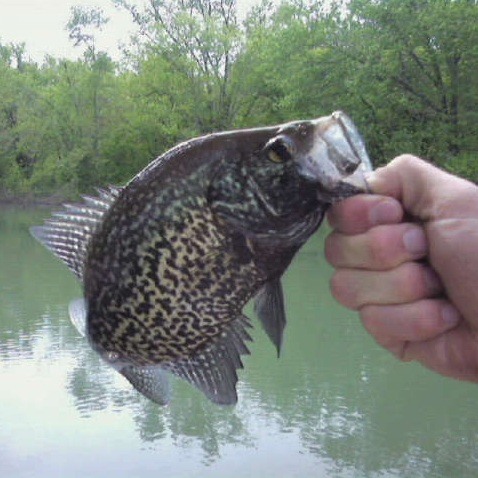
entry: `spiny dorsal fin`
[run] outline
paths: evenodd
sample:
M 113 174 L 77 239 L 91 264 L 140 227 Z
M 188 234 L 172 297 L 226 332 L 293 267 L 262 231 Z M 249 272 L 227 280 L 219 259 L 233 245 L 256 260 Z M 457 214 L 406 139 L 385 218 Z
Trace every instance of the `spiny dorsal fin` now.
M 75 274 L 80 280 L 82 279 L 84 262 L 88 243 L 90 238 L 102 220 L 105 213 L 118 196 L 121 188 L 111 187 L 106 190 L 98 189 L 99 197 L 83 196 L 83 204 L 66 204 L 63 210 L 54 213 L 51 219 L 46 220 L 43 226 L 32 227 L 30 231 L 34 238 L 40 242 L 64 262 Z
M 186 360 L 170 364 L 166 367 L 169 371 L 193 384 L 207 396 L 213 403 L 224 405 L 234 405 L 237 401 L 236 384 L 238 379 L 236 369 L 243 367 L 240 355 L 250 353 L 244 342 L 252 340 L 246 329 L 252 327 L 246 316 L 240 316 L 230 324 L 217 341 L 199 353 Z

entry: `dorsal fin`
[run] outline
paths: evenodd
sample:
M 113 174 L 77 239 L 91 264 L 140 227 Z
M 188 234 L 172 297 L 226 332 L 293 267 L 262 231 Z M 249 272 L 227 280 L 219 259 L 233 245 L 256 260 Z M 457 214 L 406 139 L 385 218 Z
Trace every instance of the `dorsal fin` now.
M 99 197 L 83 196 L 84 202 L 79 204 L 65 204 L 63 210 L 54 213 L 51 219 L 46 220 L 43 226 L 38 226 L 30 228 L 31 235 L 50 250 L 66 264 L 81 281 L 83 274 L 83 270 L 87 247 L 90 238 L 102 220 L 105 213 L 118 196 L 122 189 L 113 187 L 106 189 L 98 189 Z

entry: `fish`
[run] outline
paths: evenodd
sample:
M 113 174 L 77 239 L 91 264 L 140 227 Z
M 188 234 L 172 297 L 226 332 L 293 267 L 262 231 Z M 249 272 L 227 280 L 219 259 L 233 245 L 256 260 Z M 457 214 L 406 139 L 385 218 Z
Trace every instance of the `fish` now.
M 97 196 L 83 196 L 82 202 L 65 205 L 41 226 L 31 227 L 31 234 L 66 264 L 82 283 L 84 297 L 72 301 L 69 306 L 71 321 L 102 359 L 125 377 L 137 391 L 158 404 L 165 405 L 171 400 L 170 374 L 182 378 L 200 390 L 213 403 L 230 406 L 237 402 L 238 369 L 243 368 L 242 356 L 250 353 L 247 344 L 251 339 L 252 322 L 242 310 L 254 298 L 257 318 L 280 356 L 286 322 L 285 301 L 281 278 L 296 254 L 320 225 L 328 207 L 337 201 L 367 191 L 366 174 L 372 167 L 362 138 L 353 122 L 345 113 L 339 111 L 317 119 L 295 121 L 280 125 L 213 133 L 183 142 L 154 160 L 122 187 L 111 186 L 98 190 Z

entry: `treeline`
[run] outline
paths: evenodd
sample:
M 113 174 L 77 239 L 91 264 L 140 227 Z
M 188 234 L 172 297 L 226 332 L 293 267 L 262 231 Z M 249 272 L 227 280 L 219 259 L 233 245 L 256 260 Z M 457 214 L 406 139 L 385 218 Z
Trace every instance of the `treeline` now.
M 235 0 L 149 0 L 141 5 L 125 0 L 113 0 L 117 7 L 127 9 L 138 26 L 138 35 L 125 47 L 122 62 L 115 62 L 95 45 L 95 30 L 107 22 L 101 10 L 74 8 L 67 27 L 73 42 L 85 51 L 82 60 L 73 61 L 48 57 L 41 65 L 29 60 L 23 45 L 0 45 L 0 193 L 4 196 L 33 195 L 72 196 L 98 185 L 123 183 L 155 157 L 179 141 L 212 131 L 277 123 L 308 117 L 313 118 L 341 108 L 350 114 L 364 134 L 371 156 L 378 165 L 405 151 L 418 154 L 472 180 L 478 180 L 478 6 L 475 0 L 354 0 L 339 2 L 290 0 L 278 5 L 265 0 L 239 21 Z

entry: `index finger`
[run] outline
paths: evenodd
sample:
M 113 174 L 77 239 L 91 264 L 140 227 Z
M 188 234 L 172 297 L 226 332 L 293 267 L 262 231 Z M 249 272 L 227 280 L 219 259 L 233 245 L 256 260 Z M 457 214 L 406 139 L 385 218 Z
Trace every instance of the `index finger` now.
M 373 226 L 398 223 L 402 221 L 404 213 L 402 206 L 396 199 L 386 196 L 361 194 L 346 199 L 335 204 L 330 208 L 327 214 L 328 221 L 332 228 L 344 234 L 350 235 L 363 233 L 369 230 Z
M 399 201 L 403 206 L 404 210 L 412 216 L 425 222 L 451 218 L 468 218 L 478 213 L 478 190 L 475 184 L 446 172 L 416 157 L 409 155 L 402 155 L 393 160 L 385 166 L 376 170 L 367 176 L 367 182 L 374 193 L 392 197 Z

